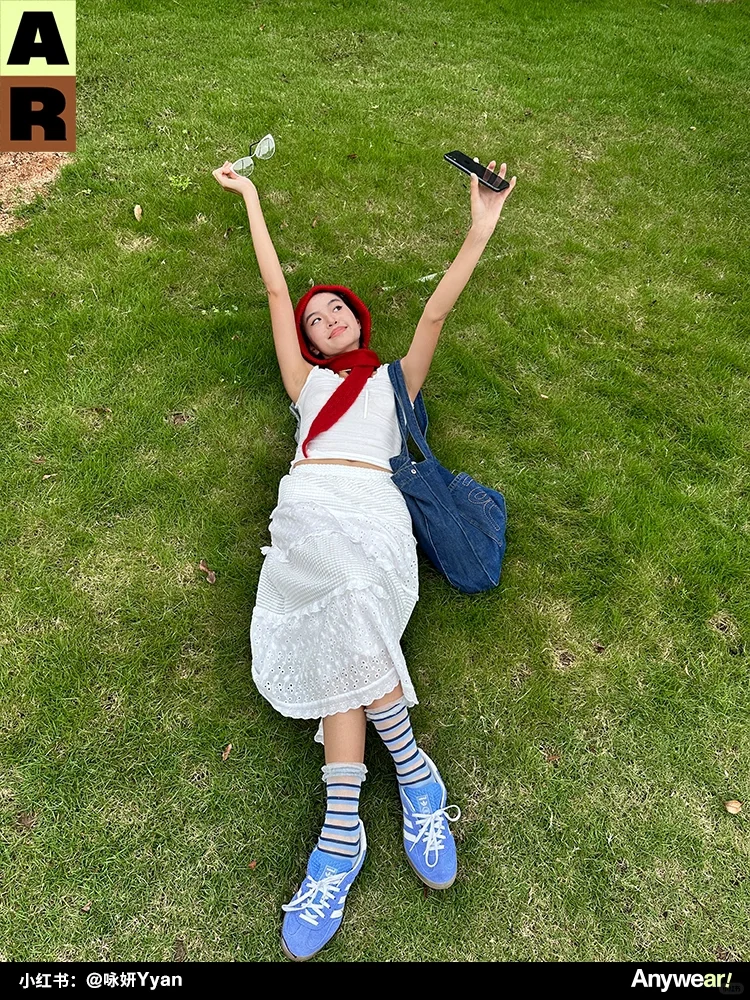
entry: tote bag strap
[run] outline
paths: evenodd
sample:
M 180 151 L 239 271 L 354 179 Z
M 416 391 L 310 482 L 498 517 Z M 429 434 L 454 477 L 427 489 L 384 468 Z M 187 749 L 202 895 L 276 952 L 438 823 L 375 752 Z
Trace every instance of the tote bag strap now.
M 433 459 L 432 452 L 427 444 L 425 436 L 428 424 L 428 419 L 421 391 L 417 394 L 413 408 L 409 396 L 401 368 L 401 362 L 397 360 L 389 364 L 388 371 L 394 390 L 397 416 L 402 436 L 402 457 L 408 458 L 408 439 L 410 434 L 425 459 Z

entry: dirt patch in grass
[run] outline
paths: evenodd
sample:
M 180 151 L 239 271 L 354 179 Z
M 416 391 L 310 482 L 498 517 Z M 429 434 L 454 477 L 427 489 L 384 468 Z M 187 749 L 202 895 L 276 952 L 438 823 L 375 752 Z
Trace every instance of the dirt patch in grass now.
M 554 665 L 556 669 L 563 672 L 569 670 L 576 661 L 576 655 L 567 649 L 556 649 L 554 652 Z
M 709 625 L 719 633 L 726 636 L 731 639 L 737 639 L 739 636 L 739 630 L 737 625 L 729 615 L 723 612 L 717 612 L 709 621 Z
M 69 154 L 58 152 L 0 152 L 0 234 L 6 234 L 23 227 L 23 221 L 12 214 L 18 206 L 31 203 L 35 197 L 57 179 L 60 171 L 65 164 L 73 160 Z

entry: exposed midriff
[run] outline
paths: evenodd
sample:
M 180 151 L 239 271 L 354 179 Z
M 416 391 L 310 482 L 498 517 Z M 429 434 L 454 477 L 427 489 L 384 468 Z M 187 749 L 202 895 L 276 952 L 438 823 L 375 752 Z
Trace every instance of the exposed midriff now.
M 388 470 L 373 464 L 355 460 L 343 459 L 304 459 L 294 463 L 293 468 L 303 464 L 334 464 L 363 467 L 376 469 L 388 474 Z

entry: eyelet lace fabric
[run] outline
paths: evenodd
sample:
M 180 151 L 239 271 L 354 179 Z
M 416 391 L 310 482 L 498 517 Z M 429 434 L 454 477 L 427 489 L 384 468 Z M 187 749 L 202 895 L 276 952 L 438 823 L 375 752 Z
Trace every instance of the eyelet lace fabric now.
M 366 705 L 388 693 L 400 682 L 408 706 L 418 703 L 399 642 L 418 598 L 417 550 L 407 506 L 387 473 L 359 467 L 300 465 L 280 482 L 278 503 L 270 518 L 271 545 L 260 549 L 265 554 L 251 624 L 252 671 L 258 690 L 283 715 L 298 718 L 318 718 Z

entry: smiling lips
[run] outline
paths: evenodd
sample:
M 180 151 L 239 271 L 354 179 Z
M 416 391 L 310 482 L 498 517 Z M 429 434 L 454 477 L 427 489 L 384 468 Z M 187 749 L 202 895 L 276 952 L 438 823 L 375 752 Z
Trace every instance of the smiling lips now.
M 331 339 L 336 336 L 347 328 L 343 326 L 337 328 L 329 335 L 329 339 Z

